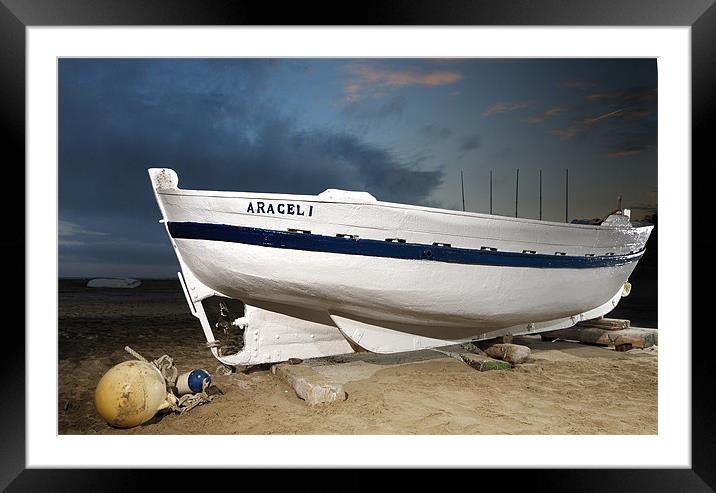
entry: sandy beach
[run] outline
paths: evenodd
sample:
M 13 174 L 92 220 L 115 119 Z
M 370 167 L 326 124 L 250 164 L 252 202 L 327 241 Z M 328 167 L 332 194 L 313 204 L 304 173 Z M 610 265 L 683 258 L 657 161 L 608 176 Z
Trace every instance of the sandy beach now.
M 310 407 L 295 395 L 294 390 L 263 366 L 224 377 L 214 373 L 218 363 L 204 346 L 204 339 L 197 320 L 190 315 L 177 281 L 146 281 L 136 289 L 94 289 L 85 287 L 85 280 L 59 280 L 59 365 L 58 430 L 60 434 L 649 434 L 657 434 L 657 348 L 624 352 L 569 342 L 542 342 L 538 336 L 515 338 L 515 342 L 532 348 L 533 361 L 512 370 L 479 372 L 458 361 L 431 350 L 400 359 L 362 356 L 359 378 L 344 383 L 347 401 Z M 95 386 L 107 369 L 131 358 L 123 349 L 127 344 L 151 360 L 168 353 L 181 371 L 202 367 L 212 373 L 215 386 L 222 391 L 212 402 L 183 414 L 160 414 L 144 425 L 125 430 L 109 427 L 95 412 L 93 400 Z

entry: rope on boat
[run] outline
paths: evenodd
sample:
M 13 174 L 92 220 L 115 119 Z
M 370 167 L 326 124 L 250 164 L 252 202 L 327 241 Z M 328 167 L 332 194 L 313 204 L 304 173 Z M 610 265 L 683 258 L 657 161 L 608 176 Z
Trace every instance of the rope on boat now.
M 171 410 L 182 414 L 198 406 L 212 401 L 214 397 L 206 392 L 209 385 L 209 381 L 205 379 L 202 385 L 202 391 L 194 394 L 187 394 L 177 398 L 175 394 L 178 375 L 178 369 L 174 366 L 173 359 L 166 354 L 151 362 L 160 372 L 165 381 L 167 388 L 167 392 L 171 394 L 172 400 Z M 125 346 L 124 350 L 138 360 L 149 363 L 149 361 L 129 346 Z

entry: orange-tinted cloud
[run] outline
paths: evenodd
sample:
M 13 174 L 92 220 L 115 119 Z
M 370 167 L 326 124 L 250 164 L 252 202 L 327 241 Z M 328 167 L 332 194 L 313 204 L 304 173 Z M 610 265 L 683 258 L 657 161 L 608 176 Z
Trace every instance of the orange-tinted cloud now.
M 624 90 L 592 94 L 586 97 L 590 101 L 602 101 L 617 104 L 621 104 L 647 101 L 655 99 L 657 95 L 657 88 L 639 87 Z
M 627 121 L 637 120 L 638 119 L 643 118 L 651 114 L 651 111 L 646 109 L 636 109 L 634 110 L 626 111 L 621 114 L 621 118 Z
M 348 102 L 356 102 L 359 98 L 359 93 L 360 87 L 357 83 L 350 82 L 345 85 L 345 100 Z
M 431 70 L 399 70 L 375 66 L 368 64 L 352 64 L 344 68 L 357 78 L 349 81 L 345 87 L 345 100 L 350 102 L 359 99 L 361 94 L 370 91 L 371 96 L 384 96 L 387 90 L 411 86 L 417 86 L 434 87 L 454 84 L 465 78 L 459 71 L 439 69 Z
M 382 69 L 367 65 L 358 65 L 353 68 L 352 72 L 360 77 L 362 81 L 374 84 L 383 85 L 391 87 L 401 87 L 415 85 L 420 85 L 432 87 L 437 86 L 453 84 L 461 80 L 463 77 L 459 72 L 446 70 L 435 70 L 427 72 L 405 71 L 401 71 L 386 69 Z
M 497 102 L 490 106 L 483 112 L 483 116 L 489 116 L 493 114 L 504 113 L 526 108 L 530 106 L 530 102 L 506 102 Z
M 554 106 L 549 108 L 542 112 L 538 114 L 522 119 L 522 121 L 532 124 L 540 123 L 543 122 L 547 119 L 560 113 L 566 112 L 568 110 L 566 108 L 558 106 Z
M 633 148 L 631 149 L 627 149 L 615 151 L 608 152 L 607 156 L 610 157 L 621 157 L 635 155 L 639 154 L 644 150 L 640 148 Z

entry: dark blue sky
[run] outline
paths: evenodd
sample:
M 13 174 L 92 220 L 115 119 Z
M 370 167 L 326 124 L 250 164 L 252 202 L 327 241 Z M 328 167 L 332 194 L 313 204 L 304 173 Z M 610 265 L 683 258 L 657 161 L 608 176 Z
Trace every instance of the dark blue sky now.
M 146 173 L 148 167 L 165 166 L 177 170 L 182 188 L 316 194 L 329 187 L 368 191 L 381 200 L 461 209 L 460 170 L 464 170 L 467 211 L 489 212 L 489 170 L 493 170 L 493 207 L 496 214 L 514 215 L 514 168 L 520 168 L 519 216 L 538 218 L 538 170 L 543 169 L 543 218 L 564 220 L 564 168 L 570 169 L 570 218 L 604 217 L 615 207 L 618 194 L 637 218 L 657 211 L 657 68 L 655 59 L 533 59 L 529 60 L 421 59 L 65 59 L 59 60 L 59 164 L 60 276 L 173 277 L 177 267 Z

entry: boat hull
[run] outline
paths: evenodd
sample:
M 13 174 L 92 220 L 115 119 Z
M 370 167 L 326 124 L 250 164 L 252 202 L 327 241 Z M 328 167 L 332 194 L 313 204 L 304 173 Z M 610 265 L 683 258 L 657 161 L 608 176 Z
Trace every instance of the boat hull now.
M 224 355 L 213 346 L 212 351 L 224 363 L 242 365 L 343 353 L 363 349 L 379 352 L 394 352 L 435 347 L 506 334 L 532 333 L 575 325 L 578 321 L 603 315 L 617 306 L 624 285 L 643 253 L 652 227 L 631 228 L 627 217 L 612 216 L 601 226 L 563 224 L 378 202 L 367 194 L 346 192 L 305 196 L 179 190 L 175 172 L 163 168 L 149 171 L 164 223 L 182 269 L 180 275 L 192 313 L 200 319 L 210 345 L 215 342 L 212 324 L 208 320 L 201 302 L 215 296 L 238 299 L 246 304 L 246 314 L 233 324 L 244 329 L 243 349 L 235 355 Z
M 202 283 L 219 293 L 253 304 L 269 302 L 306 307 L 351 317 L 412 325 L 416 334 L 452 339 L 476 336 L 495 329 L 556 319 L 584 312 L 606 303 L 618 292 L 636 265 L 636 260 L 618 266 L 586 269 L 511 267 L 455 264 L 432 261 L 381 258 L 276 248 L 236 243 L 191 239 L 174 239 L 183 261 Z

